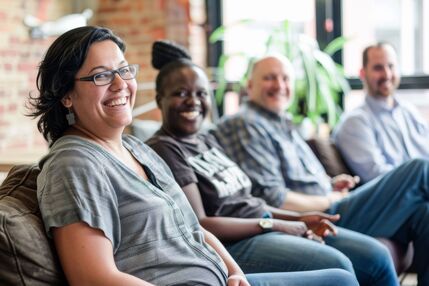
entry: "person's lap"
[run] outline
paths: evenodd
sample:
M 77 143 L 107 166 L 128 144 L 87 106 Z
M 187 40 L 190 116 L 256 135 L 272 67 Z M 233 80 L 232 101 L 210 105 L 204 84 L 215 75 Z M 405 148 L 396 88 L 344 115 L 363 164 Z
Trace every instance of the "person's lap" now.
M 330 209 L 328 213 L 337 213 L 341 214 L 341 220 L 336 224 L 374 237 L 383 237 L 392 239 L 406 245 L 410 241 L 414 243 L 415 254 L 413 262 L 419 275 L 419 281 L 429 281 L 429 274 L 427 274 L 429 259 L 426 254 L 429 244 L 427 238 L 429 234 L 429 213 L 428 209 L 429 199 L 429 161 L 420 159 L 411 160 L 386 174 L 375 179 L 360 187 Z
M 226 247 L 245 273 L 278 272 L 305 271 L 333 268 L 345 269 L 351 273 L 355 273 L 361 285 L 397 285 L 396 273 L 390 256 L 386 248 L 375 239 L 359 233 L 339 228 L 339 233 L 337 237 L 327 237 L 326 245 L 303 238 L 275 232 L 255 236 L 251 238 L 234 243 L 226 244 Z
M 354 274 L 353 267 L 349 259 L 339 251 L 329 246 L 318 243 L 301 237 L 293 236 L 278 232 L 269 233 L 258 235 L 234 243 L 230 243 L 225 245 L 227 249 L 243 270 L 246 273 L 277 272 L 303 271 L 333 268 L 344 269 Z
M 282 285 L 295 286 L 306 286 L 310 285 L 319 286 L 357 286 L 359 285 L 354 275 L 347 271 L 340 269 L 328 269 L 326 270 L 305 271 L 297 272 L 282 272 L 268 273 L 246 274 L 247 279 L 252 286 L 278 286 Z
M 421 204 L 429 201 L 429 162 L 424 160 L 411 160 L 386 174 L 375 179 L 363 185 L 349 194 L 349 196 L 335 204 L 332 208 L 327 211 L 330 213 L 339 213 L 342 217 L 336 224 L 340 226 L 366 234 L 375 237 L 384 237 L 389 238 L 393 236 L 414 212 L 417 207 Z

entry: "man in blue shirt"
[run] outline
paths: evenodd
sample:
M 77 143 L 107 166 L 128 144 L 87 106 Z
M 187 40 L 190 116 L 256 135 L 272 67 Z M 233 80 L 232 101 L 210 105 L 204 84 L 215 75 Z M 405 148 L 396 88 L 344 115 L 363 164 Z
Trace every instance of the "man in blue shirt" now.
M 284 111 L 291 101 L 292 91 L 292 69 L 286 58 L 277 56 L 267 56 L 257 61 L 253 66 L 248 84 L 249 102 L 244 104 L 238 113 L 221 121 L 213 132 L 229 157 L 233 159 L 252 180 L 252 191 L 254 195 L 262 197 L 272 206 L 298 211 L 324 211 L 328 213 L 339 213 L 341 218 L 336 225 L 375 237 L 388 238 L 405 245 L 412 241 L 415 249 L 414 262 L 418 275 L 419 285 L 429 285 L 429 257 L 426 252 L 429 247 L 429 175 L 429 160 L 414 159 L 396 168 L 387 174 L 359 187 L 349 194 L 348 189 L 355 185 L 352 177 L 344 175 L 331 179 L 324 171 L 317 159 L 296 131 Z M 331 243 L 328 236 L 327 245 Z M 353 261 L 359 261 L 354 256 Z
M 363 66 L 360 72 L 360 77 L 364 84 L 366 95 L 364 104 L 351 112 L 343 114 L 340 123 L 334 131 L 333 138 L 348 165 L 356 175 L 360 176 L 364 183 L 391 170 L 395 167 L 413 158 L 429 158 L 429 127 L 413 106 L 401 101 L 396 97 L 395 92 L 399 84 L 400 78 L 398 71 L 396 53 L 391 45 L 384 43 L 379 43 L 366 48 L 363 53 Z

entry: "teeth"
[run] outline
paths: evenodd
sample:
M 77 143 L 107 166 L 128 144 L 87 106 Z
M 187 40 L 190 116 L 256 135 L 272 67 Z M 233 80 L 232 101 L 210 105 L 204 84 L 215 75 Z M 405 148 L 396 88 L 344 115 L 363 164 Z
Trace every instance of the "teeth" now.
M 120 97 L 122 98 L 115 99 L 105 104 L 108 105 L 106 106 L 113 107 L 126 104 L 127 100 L 126 97 Z
M 197 118 L 200 114 L 200 112 L 198 111 L 191 111 L 189 112 L 181 112 L 180 114 L 186 118 L 191 120 Z

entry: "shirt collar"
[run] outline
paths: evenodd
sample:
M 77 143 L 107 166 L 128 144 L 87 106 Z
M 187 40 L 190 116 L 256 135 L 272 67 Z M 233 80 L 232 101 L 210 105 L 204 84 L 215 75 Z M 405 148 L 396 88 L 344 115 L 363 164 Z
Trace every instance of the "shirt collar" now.
M 282 121 L 291 122 L 292 120 L 292 115 L 287 112 L 286 112 L 279 114 L 265 108 L 252 101 L 248 101 L 243 104 L 249 108 L 253 109 L 258 113 L 264 116 L 278 121 Z
M 394 103 L 393 107 L 388 106 L 385 100 L 381 99 L 374 98 L 373 96 L 367 95 L 366 96 L 365 101 L 370 107 L 372 109 L 376 111 L 387 111 L 391 112 L 395 110 L 400 104 L 396 97 L 394 95 L 393 97 Z

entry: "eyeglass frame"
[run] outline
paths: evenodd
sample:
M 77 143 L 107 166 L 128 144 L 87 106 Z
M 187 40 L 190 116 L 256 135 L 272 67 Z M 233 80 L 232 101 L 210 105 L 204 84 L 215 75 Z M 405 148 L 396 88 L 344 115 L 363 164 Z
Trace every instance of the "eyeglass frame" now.
M 124 80 L 128 80 L 135 79 L 137 74 L 139 70 L 139 65 L 137 64 L 129 64 L 131 65 L 124 66 L 117 69 L 111 70 L 107 70 L 102 72 L 96 73 L 90 76 L 82 77 L 74 79 L 77 81 L 91 81 L 97 86 L 104 86 L 112 83 L 115 77 L 115 74 L 118 74 L 120 78 Z M 108 83 L 102 84 L 97 84 L 94 78 L 104 73 L 108 73 L 112 75 L 111 79 Z M 134 67 L 135 69 L 135 73 L 132 78 L 130 78 L 124 79 L 121 74 L 120 70 L 125 68 L 129 68 L 130 67 Z

